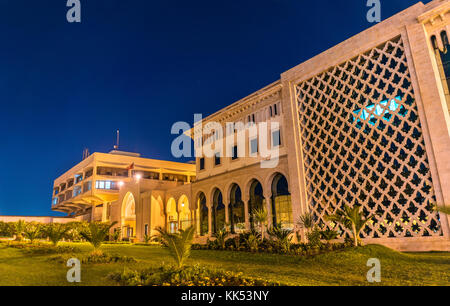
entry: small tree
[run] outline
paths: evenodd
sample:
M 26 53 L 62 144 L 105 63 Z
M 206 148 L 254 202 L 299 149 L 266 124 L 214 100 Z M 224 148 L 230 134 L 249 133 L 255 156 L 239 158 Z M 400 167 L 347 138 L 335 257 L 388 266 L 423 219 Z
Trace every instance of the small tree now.
M 261 209 L 253 209 L 253 212 L 252 212 L 254 220 L 260 225 L 261 241 L 265 240 L 264 239 L 264 236 L 265 226 L 267 222 L 268 217 L 268 213 L 267 212 L 264 208 L 259 208 Z
M 110 230 L 117 222 L 118 221 L 114 221 L 113 223 L 93 222 L 89 223 L 87 227 L 83 230 L 80 233 L 81 236 L 93 246 L 95 251 L 99 248 L 109 235 Z
M 315 224 L 313 215 L 309 212 L 307 212 L 300 216 L 299 219 L 297 223 L 301 228 L 303 228 L 308 232 L 312 230 Z
M 322 239 L 326 240 L 329 245 L 330 241 L 336 239 L 338 236 L 338 232 L 334 230 L 333 230 L 328 229 L 320 232 Z
M 64 238 L 66 234 L 70 229 L 66 224 L 56 223 L 50 223 L 43 227 L 42 231 L 44 235 L 44 237 L 48 238 L 53 244 L 55 246 Z
M 215 236 L 217 242 L 221 249 L 225 249 L 225 242 L 226 238 L 229 234 L 229 233 L 225 228 L 220 230 L 219 230 L 214 234 L 214 238 Z
M 0 222 L 0 237 L 11 237 L 13 234 L 13 229 L 11 225 L 11 224 L 1 221 Z
M 171 255 L 174 259 L 178 268 L 182 268 L 186 259 L 190 256 L 190 253 L 195 231 L 195 226 L 191 226 L 186 229 L 182 230 L 178 233 L 170 233 L 162 227 L 157 227 L 155 230 L 159 233 L 158 238 L 164 245 L 168 247 Z
M 360 232 L 371 219 L 372 219 L 373 215 L 371 215 L 366 218 L 365 219 L 360 211 L 361 206 L 355 205 L 352 208 L 346 205 L 345 205 L 343 209 L 338 209 L 335 214 L 325 216 L 326 220 L 336 222 L 342 224 L 346 228 L 350 230 L 353 236 L 354 246 L 360 245 L 359 236 Z
M 31 222 L 31 223 L 26 224 L 24 232 L 24 236 L 31 241 L 29 242 L 32 243 L 39 237 L 41 233 L 42 225 L 38 223 Z
M 71 222 L 67 223 L 67 226 L 69 229 L 65 236 L 65 237 L 71 241 L 80 240 L 81 240 L 82 236 L 81 238 L 80 232 L 87 227 L 87 223 L 85 222 L 73 221 L 75 222 Z
M 289 252 L 292 241 L 292 236 L 293 230 L 287 229 L 283 229 L 281 228 L 281 224 L 276 225 L 278 226 L 273 226 L 268 230 L 268 234 L 272 237 L 275 238 L 281 250 L 285 253 Z
M 16 234 L 16 239 L 17 241 L 21 241 L 23 240 L 23 236 L 26 226 L 26 224 L 24 220 L 20 220 L 14 223 L 13 224 L 13 232 L 15 236 Z

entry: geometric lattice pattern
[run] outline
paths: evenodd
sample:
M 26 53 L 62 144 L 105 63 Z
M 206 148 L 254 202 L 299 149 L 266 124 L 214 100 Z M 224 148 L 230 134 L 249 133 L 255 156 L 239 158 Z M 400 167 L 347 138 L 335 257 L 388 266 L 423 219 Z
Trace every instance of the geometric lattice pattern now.
M 297 85 L 296 89 L 308 199 L 311 211 L 321 227 L 333 227 L 337 225 L 324 221 L 324 214 L 334 213 L 337 208 L 345 205 L 361 205 L 365 215 L 376 214 L 372 222 L 365 227 L 361 234 L 361 238 L 432 236 L 442 235 L 438 214 L 432 210 L 435 198 L 421 127 L 402 40 L 400 36 L 385 43 Z M 345 235 L 345 230 L 339 226 L 340 234 Z

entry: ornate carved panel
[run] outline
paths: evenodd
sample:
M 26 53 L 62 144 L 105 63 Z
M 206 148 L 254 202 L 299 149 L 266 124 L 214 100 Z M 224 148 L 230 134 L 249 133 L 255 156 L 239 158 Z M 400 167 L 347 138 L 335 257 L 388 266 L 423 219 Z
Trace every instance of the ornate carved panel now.
M 332 213 L 344 205 L 361 205 L 365 215 L 376 214 L 372 222 L 365 227 L 361 234 L 362 238 L 432 236 L 442 235 L 438 214 L 432 210 L 435 198 L 424 141 L 402 39 L 398 36 L 339 65 L 331 68 L 296 86 L 297 98 L 308 201 L 312 212 L 322 227 L 335 227 L 324 219 L 324 215 Z M 339 226 L 342 236 L 346 230 Z

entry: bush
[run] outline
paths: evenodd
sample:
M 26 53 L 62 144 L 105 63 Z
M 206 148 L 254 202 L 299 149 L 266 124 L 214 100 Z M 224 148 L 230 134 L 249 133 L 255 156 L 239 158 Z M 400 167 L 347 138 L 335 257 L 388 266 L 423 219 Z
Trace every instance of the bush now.
M 97 250 L 85 255 L 77 256 L 72 254 L 70 255 L 64 255 L 51 258 L 53 260 L 65 264 L 70 258 L 75 257 L 79 259 L 81 263 L 86 264 L 98 264 L 121 263 L 135 263 L 138 261 L 132 257 L 125 256 L 114 254 L 103 253 L 102 251 Z
M 181 269 L 170 266 L 162 266 L 158 268 L 151 268 L 139 271 L 125 271 L 121 273 L 112 273 L 107 276 L 120 284 L 128 286 L 217 286 L 278 286 L 282 283 L 266 281 L 260 278 L 256 278 L 246 277 L 241 273 L 219 270 L 214 270 L 197 265 L 195 266 L 187 266 Z
M 9 247 L 20 249 L 26 253 L 32 255 L 39 255 L 54 254 L 77 253 L 82 252 L 79 248 L 71 246 L 56 246 L 48 244 L 40 243 L 34 244 L 18 242 L 10 242 L 6 245 Z

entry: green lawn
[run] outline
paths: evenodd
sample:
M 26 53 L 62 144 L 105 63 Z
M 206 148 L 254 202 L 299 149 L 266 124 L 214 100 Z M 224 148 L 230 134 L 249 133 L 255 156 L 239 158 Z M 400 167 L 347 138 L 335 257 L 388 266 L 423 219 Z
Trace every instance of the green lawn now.
M 200 263 L 211 267 L 240 272 L 248 276 L 259 277 L 273 281 L 278 281 L 294 285 L 370 285 L 366 280 L 366 273 L 370 268 L 365 265 L 369 258 L 378 258 L 381 262 L 381 285 L 450 285 L 450 253 L 423 253 L 409 254 L 396 252 L 378 245 L 370 245 L 363 247 L 319 255 L 311 258 L 288 255 L 256 254 L 242 252 L 194 250 L 187 264 Z M 68 268 L 63 264 L 50 260 L 53 255 L 24 255 L 23 251 L 0 244 L 0 285 L 74 285 L 66 281 L 66 275 Z M 154 266 L 158 266 L 163 263 L 173 264 L 166 249 L 156 246 L 116 245 L 102 245 L 104 252 L 134 257 L 139 262 L 132 264 L 115 263 L 111 264 L 81 264 L 81 278 L 82 282 L 75 285 L 117 285 L 105 277 L 111 272 L 118 272 L 124 269 L 138 269 Z M 89 252 L 92 248 L 87 244 L 73 243 L 85 252 Z

